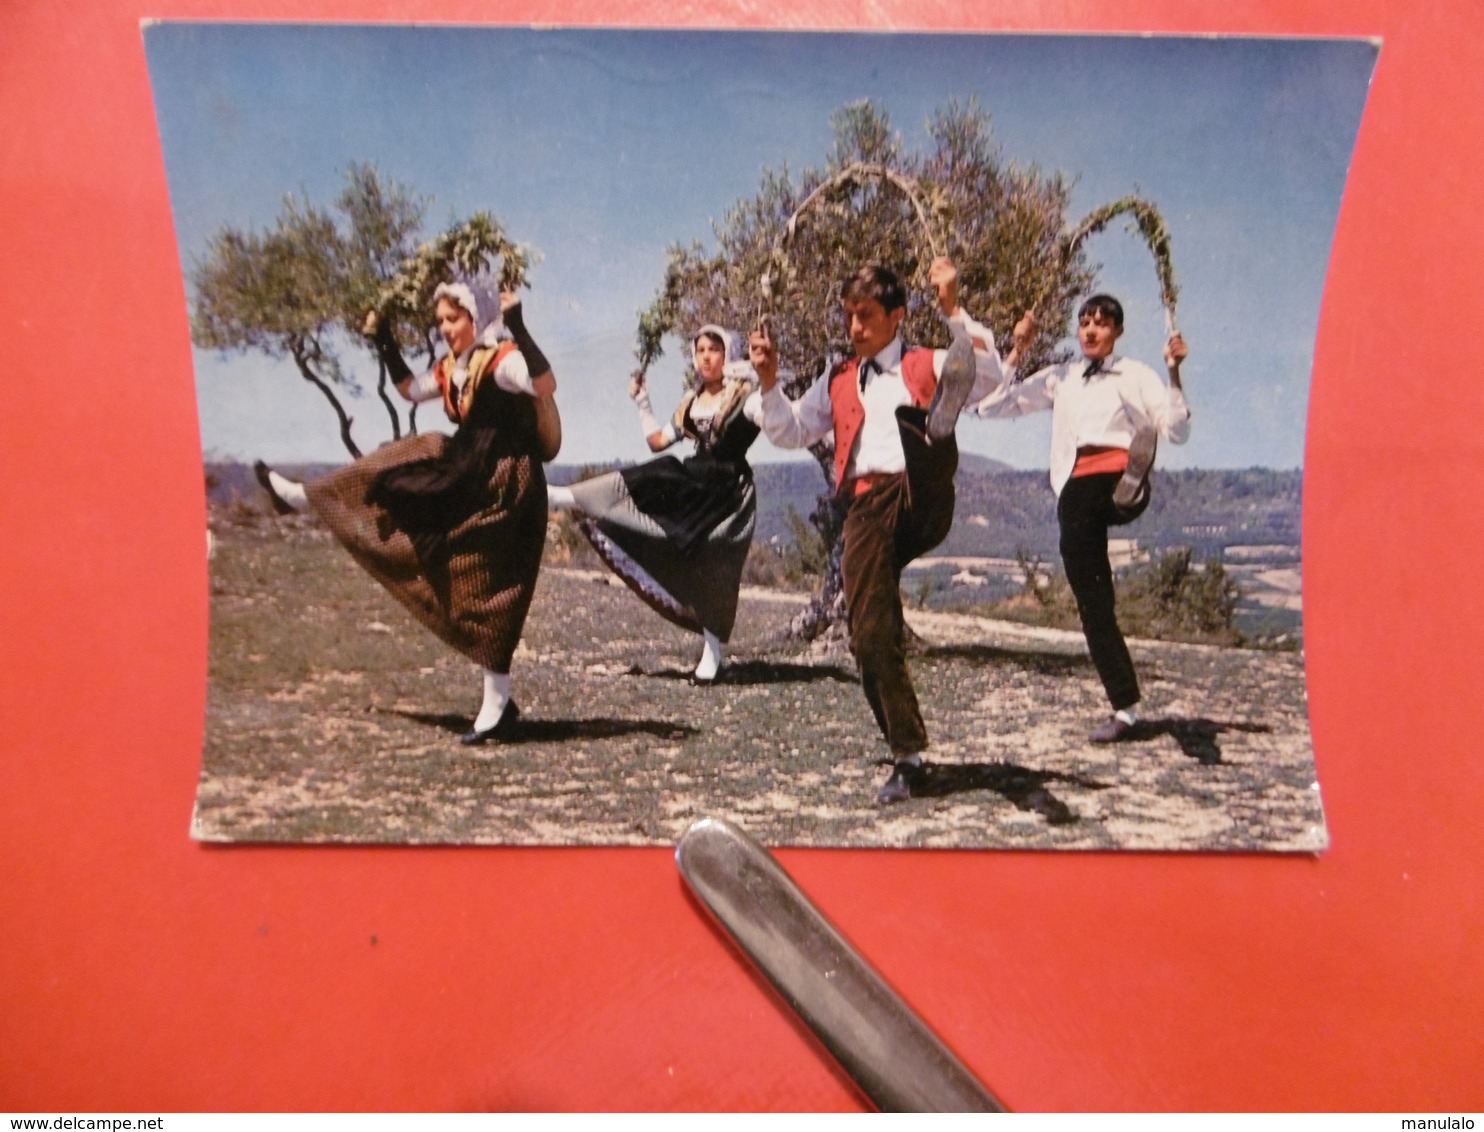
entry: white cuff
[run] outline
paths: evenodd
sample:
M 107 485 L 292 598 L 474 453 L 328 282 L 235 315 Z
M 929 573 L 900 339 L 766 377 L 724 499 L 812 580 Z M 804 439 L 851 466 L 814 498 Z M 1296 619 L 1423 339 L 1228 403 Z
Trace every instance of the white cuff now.
M 653 414 L 652 405 L 647 391 L 635 400 L 640 413 L 641 427 L 646 438 L 655 433 L 660 431 L 662 426 Z

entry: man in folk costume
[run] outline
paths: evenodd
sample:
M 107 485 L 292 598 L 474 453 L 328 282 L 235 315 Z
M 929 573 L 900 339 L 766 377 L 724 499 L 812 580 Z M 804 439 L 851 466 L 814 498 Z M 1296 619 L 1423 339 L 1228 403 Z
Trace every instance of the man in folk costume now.
M 1049 479 L 1056 494 L 1061 556 L 1073 592 L 1090 654 L 1113 711 L 1088 737 L 1097 744 L 1129 739 L 1136 725 L 1140 690 L 1131 657 L 1116 618 L 1114 584 L 1108 546 L 1109 528 L 1133 522 L 1147 509 L 1151 497 L 1149 480 L 1159 436 L 1180 445 L 1190 436 L 1191 413 L 1184 394 L 1180 368 L 1189 351 L 1181 334 L 1172 332 L 1164 348 L 1168 385 L 1146 364 L 1115 352 L 1124 328 L 1124 311 L 1118 299 L 1102 293 L 1086 299 L 1078 313 L 1078 340 L 1083 358 L 1049 367 L 1021 380 L 1008 365 L 1006 382 L 970 410 L 980 417 L 1014 417 L 1042 410 L 1053 412 Z M 1029 311 L 1014 328 L 1015 357 L 1025 349 L 1035 332 L 1035 318 Z
M 890 749 L 894 769 L 876 798 L 883 805 L 907 799 L 928 738 L 906 662 L 900 576 L 907 563 L 939 544 L 950 529 L 955 501 L 953 478 L 959 460 L 954 430 L 962 406 L 986 395 L 1003 380 L 1003 368 L 991 334 L 958 306 L 958 274 L 950 259 L 942 256 L 931 265 L 930 278 L 954 340 L 947 351 L 904 346 L 899 333 L 906 310 L 906 290 L 894 272 L 880 264 L 867 265 L 842 282 L 841 303 L 855 355 L 835 365 L 797 401 L 789 401 L 777 383 L 777 349 L 764 330 L 752 332 L 750 356 L 761 382 L 764 432 L 780 448 L 805 448 L 834 433 L 836 491 L 847 500 L 842 568 L 852 651 L 860 671 L 864 693 Z

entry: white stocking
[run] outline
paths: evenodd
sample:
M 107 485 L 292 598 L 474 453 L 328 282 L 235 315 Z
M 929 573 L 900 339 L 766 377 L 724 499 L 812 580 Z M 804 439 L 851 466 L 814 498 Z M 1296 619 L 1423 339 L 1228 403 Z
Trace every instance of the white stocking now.
M 572 491 L 569 487 L 547 485 L 548 506 L 549 510 L 557 511 L 574 510 L 579 509 Z
M 508 673 L 498 673 L 486 668 L 482 668 L 483 682 L 483 703 L 472 728 L 477 732 L 489 730 L 499 722 L 510 699 L 510 677 Z
M 299 482 L 288 479 L 275 471 L 269 470 L 267 474 L 274 491 L 283 501 L 297 510 L 302 510 L 309 504 L 303 485 Z
M 706 681 L 715 680 L 723 661 L 724 647 L 721 641 L 708 630 L 703 630 L 703 652 L 694 673 L 696 679 Z

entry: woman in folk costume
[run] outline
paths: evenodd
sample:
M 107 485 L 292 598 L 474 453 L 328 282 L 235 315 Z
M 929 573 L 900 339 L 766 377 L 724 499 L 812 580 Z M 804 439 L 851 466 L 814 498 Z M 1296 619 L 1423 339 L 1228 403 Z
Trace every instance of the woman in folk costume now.
M 672 623 L 702 635 L 702 655 L 692 677 L 697 684 L 716 680 L 735 619 L 740 581 L 756 522 L 756 494 L 746 452 L 760 433 L 761 407 L 747 361 L 731 361 L 737 339 L 716 325 L 705 325 L 692 337 L 692 363 L 698 379 L 666 425 L 656 420 L 642 375 L 635 374 L 630 387 L 650 450 L 658 453 L 687 438 L 695 444 L 695 454 L 682 461 L 670 455 L 549 492 L 552 508 L 581 511 L 576 523 L 606 563 L 648 604 Z
M 403 359 L 388 322 L 369 314 L 366 327 L 401 396 L 415 403 L 438 399 L 457 428 L 452 438 L 436 432 L 406 437 L 308 484 L 299 484 L 257 464 L 258 477 L 280 510 L 307 506 L 313 509 L 360 564 L 433 633 L 483 668 L 483 703 L 463 744 L 476 745 L 506 734 L 520 711 L 510 696 L 510 664 L 530 606 L 544 546 L 547 508 L 543 462 L 554 458 L 561 443 L 561 427 L 550 366 L 524 326 L 518 297 L 514 291 L 479 295 L 466 283 L 445 283 L 435 291 L 437 326 L 448 349 L 430 371 L 416 377 Z M 496 336 L 502 321 L 510 341 Z

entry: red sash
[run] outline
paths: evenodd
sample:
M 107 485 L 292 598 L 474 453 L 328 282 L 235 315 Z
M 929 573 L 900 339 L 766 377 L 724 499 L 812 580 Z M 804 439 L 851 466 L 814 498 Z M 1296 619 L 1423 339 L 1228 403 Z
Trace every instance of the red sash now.
M 1077 449 L 1077 458 L 1070 476 L 1075 477 L 1107 473 L 1121 473 L 1127 468 L 1129 455 L 1128 449 L 1119 447 L 1085 446 Z

